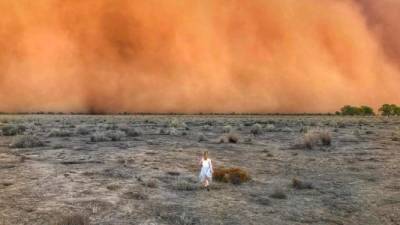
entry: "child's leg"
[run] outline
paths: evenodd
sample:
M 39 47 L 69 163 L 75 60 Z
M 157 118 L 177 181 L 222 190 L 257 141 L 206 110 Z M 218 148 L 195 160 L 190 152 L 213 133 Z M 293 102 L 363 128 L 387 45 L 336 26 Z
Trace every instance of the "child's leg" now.
M 205 186 L 206 188 L 209 184 L 208 178 L 206 178 L 205 181 Z

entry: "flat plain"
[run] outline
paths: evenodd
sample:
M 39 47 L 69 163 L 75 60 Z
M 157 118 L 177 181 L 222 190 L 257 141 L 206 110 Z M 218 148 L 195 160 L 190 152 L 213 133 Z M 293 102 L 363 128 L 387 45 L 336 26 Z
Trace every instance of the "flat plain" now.
M 176 224 L 180 225 L 265 224 L 283 225 L 290 224 L 361 224 L 366 225 L 387 224 L 400 225 L 400 119 L 396 117 L 288 116 L 207 116 L 178 116 L 132 115 L 110 116 L 70 115 L 0 115 L 0 225 L 85 225 L 118 225 L 141 224 L 145 225 Z M 197 179 L 199 169 L 198 160 L 204 150 L 208 150 L 215 168 L 239 168 L 250 175 L 251 180 L 234 184 L 214 181 L 209 192 L 201 188 Z

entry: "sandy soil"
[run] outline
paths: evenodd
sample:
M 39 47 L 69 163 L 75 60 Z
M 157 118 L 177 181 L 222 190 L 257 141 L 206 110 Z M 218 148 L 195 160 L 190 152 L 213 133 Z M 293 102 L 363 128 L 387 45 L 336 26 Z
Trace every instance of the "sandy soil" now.
M 22 224 L 37 225 L 59 225 L 69 215 L 80 215 L 87 218 L 90 224 L 103 225 L 214 224 L 322 224 L 400 224 L 400 119 L 378 117 L 368 118 L 346 117 L 268 116 L 96 116 L 36 115 L 16 116 L 0 115 L 0 127 L 4 128 L 0 141 L 0 225 Z M 210 193 L 200 188 L 197 179 L 198 171 L 197 160 L 203 150 L 208 150 L 215 167 L 239 167 L 249 172 L 252 181 L 239 185 L 213 182 Z M 332 143 L 326 146 L 317 145 L 310 149 L 304 148 L 302 144 L 306 132 L 314 129 L 322 129 L 330 132 Z M 240 136 L 238 143 L 220 143 L 220 137 L 230 130 Z M 36 137 L 44 146 L 18 145 L 22 138 Z M 293 177 L 312 185 L 312 189 L 297 189 L 292 186 Z M 16 135 L 6 136 L 7 127 L 20 128 Z M 251 132 L 257 122 L 261 127 L 260 133 L 254 136 Z M 284 195 L 279 198 L 273 196 L 278 192 Z

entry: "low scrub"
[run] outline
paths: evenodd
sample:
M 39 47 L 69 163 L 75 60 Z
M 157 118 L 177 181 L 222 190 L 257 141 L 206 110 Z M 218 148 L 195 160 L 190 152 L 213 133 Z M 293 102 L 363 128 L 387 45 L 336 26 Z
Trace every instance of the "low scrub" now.
M 199 186 L 196 184 L 192 182 L 182 179 L 177 179 L 173 187 L 175 190 L 182 191 L 194 191 L 199 189 Z
M 89 219 L 87 216 L 84 216 L 80 214 L 73 214 L 71 215 L 63 216 L 54 224 L 59 225 L 88 225 L 90 224 Z
M 57 129 L 52 129 L 49 134 L 49 137 L 68 137 L 72 136 L 72 133 L 66 130 L 62 129 L 59 129 L 55 128 Z
M 10 147 L 15 148 L 29 148 L 40 147 L 44 146 L 44 144 L 37 136 L 31 135 L 23 135 L 25 136 L 20 136 L 14 139 L 14 140 L 10 145 Z
M 123 137 L 125 137 L 125 133 L 121 131 L 117 130 L 108 130 L 110 131 L 102 132 L 97 132 L 93 134 L 92 135 L 90 138 L 92 142 L 103 142 L 114 141 L 118 141 L 122 140 Z
M 1 128 L 3 136 L 12 136 L 20 134 L 23 134 L 25 132 L 26 128 L 24 125 L 6 125 Z
M 304 135 L 303 140 L 303 146 L 308 149 L 312 149 L 316 146 L 330 146 L 332 142 L 332 137 L 330 132 L 326 130 L 310 130 Z
M 81 135 L 89 135 L 90 133 L 90 129 L 88 127 L 81 125 L 82 126 L 78 126 L 75 131 L 76 134 Z
M 248 182 L 251 178 L 248 172 L 243 169 L 236 167 L 234 168 L 217 168 L 214 170 L 213 177 L 216 181 L 228 183 L 233 183 L 231 184 L 237 185 L 241 184 L 245 182 Z
M 313 189 L 313 187 L 312 183 L 303 181 L 299 179 L 295 178 L 293 178 L 292 181 L 292 186 L 293 188 L 301 190 L 306 189 Z
M 235 144 L 239 142 L 240 137 L 238 133 L 234 133 L 232 132 L 227 134 L 226 134 L 220 137 L 219 139 L 219 143 L 233 143 Z
M 257 123 L 255 124 L 251 127 L 251 128 L 250 132 L 254 135 L 261 135 L 263 131 L 263 129 L 261 125 Z

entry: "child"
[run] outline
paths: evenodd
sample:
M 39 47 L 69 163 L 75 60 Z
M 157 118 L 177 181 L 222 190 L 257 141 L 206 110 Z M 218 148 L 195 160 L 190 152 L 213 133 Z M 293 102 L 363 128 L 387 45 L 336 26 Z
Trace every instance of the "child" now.
M 202 166 L 199 177 L 200 181 L 207 190 L 208 191 L 210 190 L 208 186 L 209 186 L 209 184 L 212 180 L 213 169 L 212 166 L 211 159 L 208 158 L 208 151 L 203 152 L 203 156 L 198 164 Z

